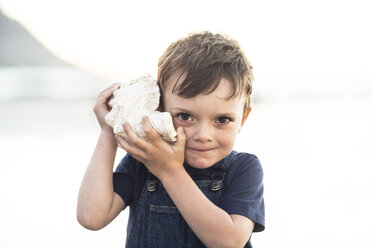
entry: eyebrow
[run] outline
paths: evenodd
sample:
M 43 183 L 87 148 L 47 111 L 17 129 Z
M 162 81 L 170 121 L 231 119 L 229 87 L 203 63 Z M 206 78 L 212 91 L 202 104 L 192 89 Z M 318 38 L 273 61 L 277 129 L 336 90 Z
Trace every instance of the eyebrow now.
M 193 114 L 193 111 L 192 111 L 185 109 L 177 107 L 173 108 L 171 108 L 171 110 L 176 111 L 189 113 Z M 237 116 L 237 114 L 233 112 L 229 112 L 225 113 L 217 113 L 216 116 L 235 116 L 233 117 Z
M 194 113 L 192 111 L 185 109 L 177 107 L 174 107 L 169 109 L 172 111 L 181 112 Z

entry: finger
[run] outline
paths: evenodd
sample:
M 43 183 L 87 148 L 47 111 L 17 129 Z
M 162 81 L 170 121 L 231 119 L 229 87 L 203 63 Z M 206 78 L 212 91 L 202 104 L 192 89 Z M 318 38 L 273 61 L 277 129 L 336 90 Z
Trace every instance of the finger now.
M 96 102 L 95 111 L 96 113 L 99 109 L 103 109 L 106 111 L 110 111 L 112 106 L 109 104 L 109 100 L 110 101 L 114 91 L 120 88 L 120 83 L 114 83 L 116 84 L 112 84 L 109 88 L 107 88 L 101 92 L 97 98 Z
M 112 85 L 101 92 L 98 97 L 98 100 L 102 101 L 106 101 L 111 95 L 112 97 L 113 92 L 118 89 L 120 88 L 120 83 L 116 83 L 112 84 Z
M 146 136 L 150 142 L 150 143 L 154 143 L 157 142 L 162 139 L 161 137 L 153 127 L 148 116 L 144 116 L 142 119 L 142 123 L 143 129 L 146 135 Z
M 146 141 L 139 137 L 138 136 L 134 131 L 131 126 L 128 122 L 125 122 L 123 125 L 123 127 L 128 138 L 130 143 L 145 151 L 147 150 L 148 146 L 147 147 L 148 143 Z
M 107 99 L 106 102 L 110 107 L 110 108 L 112 107 L 111 103 L 110 103 L 114 96 L 113 93 L 120 88 L 121 84 L 119 83 L 114 83 L 114 85 L 113 83 L 109 89 L 109 92 L 106 93 L 110 96 L 107 97 L 106 95 Z
M 109 86 L 109 87 L 102 91 L 100 95 L 103 96 L 107 97 L 108 96 L 112 95 L 112 94 L 115 90 L 119 89 L 121 84 L 119 83 L 115 83 Z
M 132 145 L 121 136 L 119 135 L 115 135 L 115 137 L 117 141 L 121 148 L 122 148 L 129 153 L 136 157 L 141 158 L 145 156 L 145 154 L 142 150 L 137 147 Z
M 184 149 L 186 141 L 186 135 L 182 126 L 181 126 L 179 127 L 178 127 L 176 131 L 177 131 L 177 140 L 174 144 L 175 147 Z

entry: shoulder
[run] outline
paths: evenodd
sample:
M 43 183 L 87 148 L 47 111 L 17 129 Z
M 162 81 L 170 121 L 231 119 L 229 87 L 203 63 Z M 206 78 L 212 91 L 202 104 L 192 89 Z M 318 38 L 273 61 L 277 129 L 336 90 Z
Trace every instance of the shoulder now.
M 263 170 L 260 161 L 254 154 L 234 152 L 230 159 L 230 166 L 227 171 L 224 193 L 220 207 L 230 214 L 237 214 L 250 218 L 255 224 L 254 231 L 260 231 L 264 230 L 265 222 L 265 212 L 263 194 L 264 189 L 263 182 Z
M 131 181 L 134 185 L 141 186 L 144 184 L 148 171 L 145 165 L 137 160 L 131 155 L 127 153 L 120 162 L 114 171 L 114 180 L 117 181 L 119 180 L 124 181 Z
M 140 162 L 133 158 L 130 154 L 126 154 L 120 162 L 115 170 L 113 174 L 113 181 L 114 191 L 122 198 L 126 205 L 126 206 L 131 205 L 138 200 L 146 179 L 147 171 L 146 167 Z
M 253 154 L 242 152 L 237 152 L 233 151 L 232 155 L 229 162 L 230 162 L 230 166 L 228 170 L 230 174 L 231 173 L 238 175 L 252 175 L 250 176 L 258 177 L 262 179 L 263 175 L 263 171 L 261 163 L 257 156 Z
M 146 170 L 146 167 L 140 162 L 134 158 L 131 154 L 127 153 L 120 162 L 115 170 L 114 174 L 115 173 L 126 173 L 130 172 L 133 173 L 138 172 L 136 173 L 142 172 Z
M 248 153 L 242 153 L 234 152 L 230 159 L 229 163 L 230 165 L 227 171 L 226 179 L 225 184 L 227 192 L 238 191 L 243 191 L 250 192 L 255 194 L 263 191 L 263 170 L 260 161 L 256 155 Z
M 257 156 L 254 154 L 243 152 L 239 152 L 233 151 L 232 154 L 232 158 L 235 164 L 248 164 L 252 165 L 256 164 L 260 164 L 260 162 Z

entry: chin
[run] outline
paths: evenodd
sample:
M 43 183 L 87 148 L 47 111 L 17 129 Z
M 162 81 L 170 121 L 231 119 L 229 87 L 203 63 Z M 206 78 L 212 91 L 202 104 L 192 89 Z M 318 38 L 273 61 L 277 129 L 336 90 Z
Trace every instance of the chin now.
M 216 162 L 205 160 L 207 159 L 186 159 L 186 163 L 190 166 L 199 169 L 205 169 L 211 167 Z

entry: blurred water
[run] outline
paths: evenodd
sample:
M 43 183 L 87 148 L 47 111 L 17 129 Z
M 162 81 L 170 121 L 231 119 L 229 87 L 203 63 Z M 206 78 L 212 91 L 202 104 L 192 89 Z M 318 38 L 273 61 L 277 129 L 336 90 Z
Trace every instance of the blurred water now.
M 309 97 L 303 100 L 266 101 L 262 99 L 254 104 L 252 112 L 237 141 L 236 149 L 257 154 L 263 164 L 265 175 L 266 230 L 253 236 L 254 247 L 372 247 L 372 241 L 368 238 L 372 225 L 372 193 L 372 160 L 370 155 L 372 135 L 371 96 L 334 97 Z M 95 101 L 94 97 L 76 98 L 33 98 L 0 100 L 0 197 L 1 201 L 0 222 L 0 247 L 124 247 L 127 210 L 103 230 L 96 232 L 86 230 L 77 223 L 75 216 L 77 193 L 84 173 L 99 134 L 99 128 L 92 110 Z M 125 153 L 120 150 L 117 162 Z
M 104 87 L 108 80 L 105 78 L 95 75 L 74 67 L 50 66 L 10 66 L 8 67 L 0 66 L 0 100 L 10 100 L 15 98 L 36 97 L 59 98 L 81 98 L 92 97 L 98 91 Z

